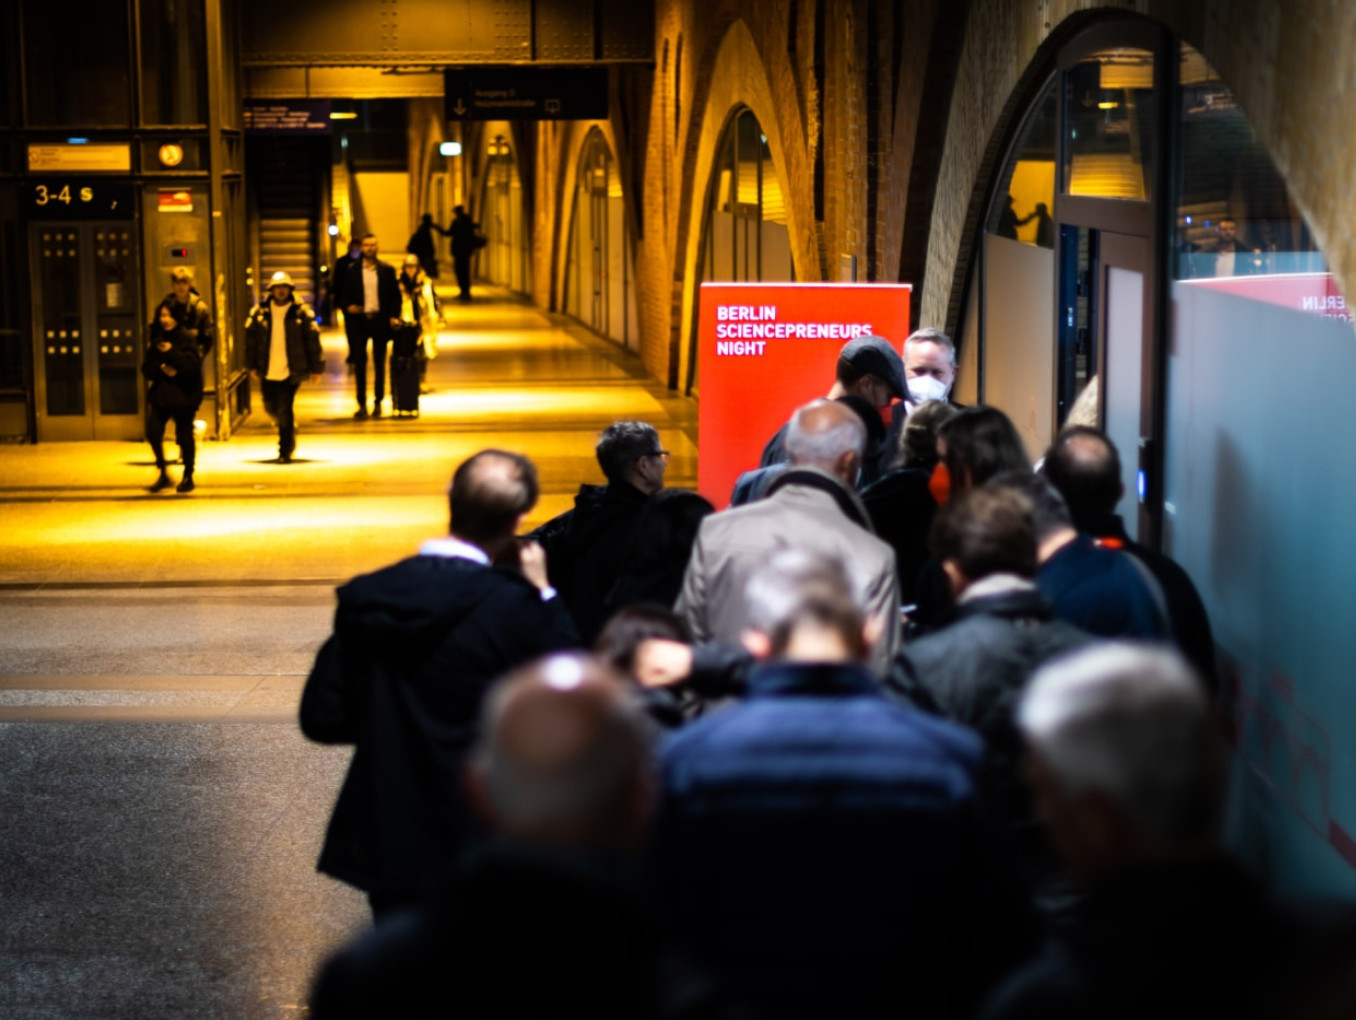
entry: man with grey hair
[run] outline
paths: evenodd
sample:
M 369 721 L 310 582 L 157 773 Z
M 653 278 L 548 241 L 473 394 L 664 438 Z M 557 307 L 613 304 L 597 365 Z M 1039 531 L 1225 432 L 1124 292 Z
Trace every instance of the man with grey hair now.
M 1290 937 L 1258 887 L 1222 853 L 1219 834 L 1224 806 L 1224 757 L 1199 679 L 1177 652 L 1127 642 L 1095 646 L 1043 667 L 1033 678 L 1018 707 L 1017 721 L 1028 747 L 1030 776 L 1037 809 L 1054 845 L 1085 894 L 1057 941 L 1005 985 L 986 1014 L 989 1018 L 1274 1017 L 1276 985 Z
M 837 559 L 847 568 L 859 612 L 878 622 L 881 634 L 870 654 L 869 665 L 879 673 L 886 671 L 898 645 L 898 587 L 893 549 L 872 533 L 867 513 L 852 488 L 862 455 L 866 431 L 854 411 L 837 401 L 817 400 L 797 410 L 789 425 L 786 444 L 791 466 L 769 485 L 765 498 L 703 519 L 675 608 L 697 642 L 716 641 L 736 645 L 748 623 L 745 589 L 755 569 L 781 548 L 803 548 Z
M 664 927 L 643 896 L 637 857 L 653 801 L 650 768 L 652 729 L 622 678 L 597 659 L 579 654 L 557 654 L 523 666 L 500 681 L 485 700 L 478 743 L 466 762 L 466 789 L 493 835 L 447 875 L 450 884 L 432 904 L 392 918 L 329 960 L 317 980 L 311 1008 L 318 1019 L 387 1016 L 398 1002 L 400 1015 L 502 1017 L 590 1016 L 615 1020 L 714 1016 L 711 985 L 674 950 Z
M 760 663 L 749 676 L 747 699 L 679 730 L 661 751 L 661 796 L 654 849 L 657 889 L 682 935 L 757 1018 L 963 1016 L 1007 965 L 1023 956 L 1026 913 L 1011 870 L 995 859 L 979 793 L 980 742 L 970 731 L 886 700 L 875 677 L 864 665 L 880 621 L 862 615 L 850 572 L 840 560 L 801 547 L 771 552 L 746 581 L 743 644 Z

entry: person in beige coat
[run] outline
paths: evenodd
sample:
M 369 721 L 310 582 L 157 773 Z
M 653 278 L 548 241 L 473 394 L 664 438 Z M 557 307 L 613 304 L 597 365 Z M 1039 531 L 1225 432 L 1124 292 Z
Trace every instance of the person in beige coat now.
M 899 593 L 893 548 L 872 533 L 868 514 L 852 489 L 867 438 L 860 418 L 845 404 L 819 399 L 797 410 L 790 421 L 786 443 L 790 467 L 771 484 L 764 499 L 707 517 L 701 524 L 675 609 L 698 642 L 716 640 L 737 646 L 748 621 L 744 592 L 750 575 L 779 548 L 804 548 L 841 561 L 852 580 L 859 607 L 878 634 L 868 664 L 880 675 L 887 671 L 899 644 Z

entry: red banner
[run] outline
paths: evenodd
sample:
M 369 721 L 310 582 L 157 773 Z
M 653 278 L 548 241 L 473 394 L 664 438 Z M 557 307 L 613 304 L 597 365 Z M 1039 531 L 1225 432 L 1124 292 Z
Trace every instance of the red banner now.
M 763 446 L 801 404 L 825 395 L 833 385 L 838 354 L 845 343 L 859 335 L 874 335 L 890 341 L 901 352 L 909 330 L 911 285 L 900 284 L 703 283 L 701 287 L 698 348 L 699 424 L 698 490 L 718 508 L 726 506 L 738 474 L 758 466 Z

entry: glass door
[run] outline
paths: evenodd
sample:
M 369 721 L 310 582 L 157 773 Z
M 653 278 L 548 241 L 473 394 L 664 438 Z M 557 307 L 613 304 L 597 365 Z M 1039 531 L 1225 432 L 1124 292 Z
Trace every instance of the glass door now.
M 34 267 L 35 350 L 38 440 L 44 441 L 142 438 L 140 366 L 143 331 L 137 312 L 136 249 L 132 222 L 103 222 L 40 223 L 30 226 L 31 262 Z

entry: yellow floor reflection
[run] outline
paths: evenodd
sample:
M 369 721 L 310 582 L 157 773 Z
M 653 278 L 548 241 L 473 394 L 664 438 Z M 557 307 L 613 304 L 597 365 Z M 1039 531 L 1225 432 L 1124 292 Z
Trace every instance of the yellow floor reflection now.
M 422 539 L 446 529 L 445 491 L 453 466 L 478 449 L 494 446 L 526 452 L 538 464 L 544 496 L 528 522 L 532 526 L 569 507 L 579 483 L 603 481 L 592 452 L 598 431 L 615 419 L 638 418 L 655 424 L 673 455 L 669 484 L 691 487 L 696 478 L 695 402 L 678 397 L 647 376 L 637 358 L 560 320 L 493 291 L 470 306 L 446 303 L 447 323 L 430 366 L 417 420 L 388 417 L 355 422 L 353 384 L 345 365 L 347 347 L 340 330 L 325 334 L 327 370 L 322 382 L 304 385 L 295 404 L 300 433 L 294 464 L 276 464 L 276 434 L 255 397 L 255 413 L 230 441 L 201 444 L 195 493 L 149 495 L 144 490 L 155 475 L 147 445 L 121 442 L 0 446 L 0 585 L 311 579 L 342 579 L 412 553 Z

